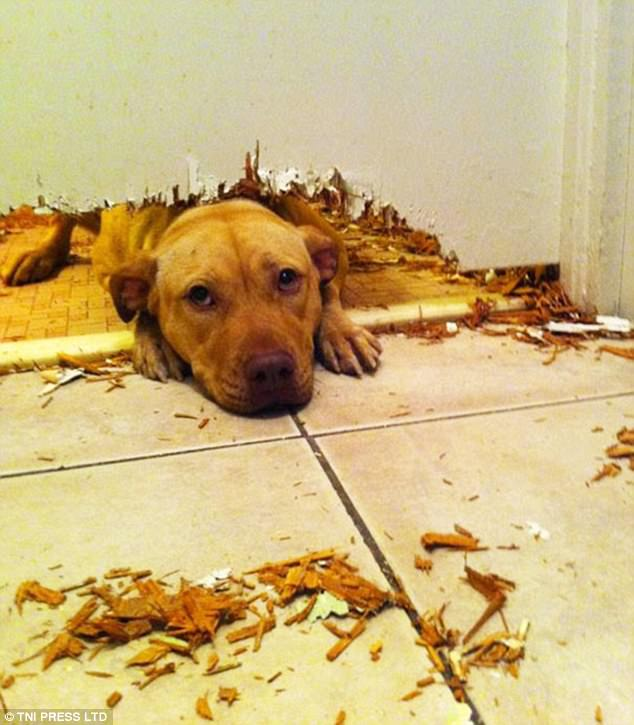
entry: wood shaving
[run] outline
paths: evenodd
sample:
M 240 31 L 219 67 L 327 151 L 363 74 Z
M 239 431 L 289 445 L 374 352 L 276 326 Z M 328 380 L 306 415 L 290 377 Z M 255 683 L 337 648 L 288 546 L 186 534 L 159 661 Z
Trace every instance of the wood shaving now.
M 298 594 L 311 594 L 317 591 L 325 591 L 363 612 L 377 612 L 384 606 L 393 601 L 393 595 L 389 592 L 383 591 L 367 580 L 356 574 L 356 570 L 342 557 L 329 553 L 329 558 L 325 559 L 321 556 L 309 555 L 303 558 L 266 565 L 257 570 L 259 582 L 273 587 L 279 596 L 279 602 L 283 607 Z
M 19 232 L 39 226 L 49 226 L 54 218 L 54 214 L 42 214 L 36 213 L 33 207 L 27 204 L 23 204 L 5 215 L 0 215 L 0 230 L 9 233 Z
M 421 536 L 421 542 L 426 550 L 431 551 L 437 548 L 450 548 L 465 551 L 480 551 L 485 549 L 479 546 L 479 540 L 471 535 L 455 533 L 447 533 L 427 532 Z
M 616 436 L 618 443 L 611 445 L 604 450 L 607 456 L 613 459 L 629 458 L 629 468 L 634 470 L 634 429 L 623 427 L 617 432 Z M 613 478 L 619 475 L 623 468 L 617 463 L 613 461 L 609 461 L 604 464 L 595 475 L 591 478 L 590 482 L 596 482 L 609 477 Z
M 176 663 L 171 662 L 159 668 L 155 667 L 145 671 L 146 677 L 147 679 L 138 684 L 139 690 L 143 689 L 161 677 L 174 673 L 176 669 Z
M 227 641 L 231 643 L 251 638 L 259 638 L 261 640 L 262 634 L 271 630 L 275 627 L 276 623 L 274 616 L 269 618 L 262 619 L 256 624 L 247 626 L 229 633 L 226 636 Z
M 615 463 L 605 463 L 601 468 L 591 479 L 592 482 L 597 482 L 605 478 L 610 477 L 614 477 L 618 476 L 621 471 L 621 466 Z
M 211 721 L 213 719 L 213 715 L 210 707 L 208 701 L 208 693 L 205 694 L 197 698 L 195 708 L 196 714 L 203 719 Z
M 629 360 L 634 360 L 634 348 L 626 348 L 604 345 L 599 347 L 600 352 L 605 352 L 628 359 Z
M 412 691 L 411 691 L 405 695 L 400 698 L 401 701 L 409 701 L 413 699 L 414 699 L 422 694 L 422 690 L 417 689 Z
M 217 666 L 219 662 L 219 656 L 215 651 L 210 654 L 208 658 L 206 671 L 209 673 L 213 672 Z
M 489 604 L 481 616 L 463 638 L 463 643 L 467 643 L 475 634 L 496 612 L 500 611 L 506 602 L 507 597 L 505 592 L 511 591 L 515 588 L 515 584 L 511 581 L 503 578 L 493 573 L 487 574 L 483 574 L 465 565 L 465 572 L 467 575 L 467 582 L 487 599 Z
M 236 687 L 220 687 L 218 694 L 218 700 L 227 702 L 230 707 L 235 701 L 239 699 L 239 693 Z
M 634 445 L 634 428 L 630 429 L 624 427 L 617 432 L 617 438 L 622 444 L 629 445 Z
M 94 584 L 98 580 L 94 577 L 88 577 L 82 582 L 78 584 L 70 585 L 61 588 L 59 591 L 66 593 Z
M 72 633 L 79 627 L 85 623 L 95 612 L 99 608 L 99 603 L 97 597 L 94 597 L 86 601 L 86 602 L 67 622 L 65 628 L 68 631 Z
M 415 568 L 428 574 L 432 571 L 433 563 L 431 559 L 421 557 L 420 555 L 415 555 L 415 559 L 414 562 Z
M 614 458 L 618 458 L 629 457 L 634 455 L 634 444 L 627 444 L 619 443 L 611 446 L 606 449 L 606 453 L 609 457 Z
M 410 322 L 394 323 L 373 326 L 373 331 L 377 334 L 402 334 L 409 338 L 415 338 L 423 340 L 425 344 L 437 344 L 441 343 L 446 339 L 455 337 L 458 333 L 458 329 L 447 328 L 447 322 L 437 322 L 431 321 L 418 320 Z
M 145 666 L 156 662 L 166 656 L 171 650 L 170 648 L 164 645 L 153 645 L 142 650 L 126 662 L 126 667 L 135 666 Z
M 370 645 L 369 652 L 371 660 L 375 662 L 379 661 L 383 648 L 383 642 L 379 640 Z
M 110 694 L 106 700 L 106 704 L 108 708 L 114 708 L 121 700 L 123 696 L 120 692 L 115 691 Z
M 417 688 L 423 689 L 437 682 L 436 678 L 433 676 L 428 676 L 416 682 Z
M 131 567 L 120 567 L 111 569 L 103 575 L 105 579 L 113 579 L 123 577 L 125 577 L 129 575 L 131 571 Z
M 45 648 L 43 659 L 42 669 L 46 670 L 55 660 L 66 657 L 78 658 L 85 648 L 85 646 L 82 641 L 67 632 L 62 632 Z
M 28 600 L 47 604 L 49 606 L 54 608 L 63 603 L 66 599 L 65 593 L 45 587 L 35 580 L 22 582 L 15 595 L 15 602 L 18 612 L 22 614 L 23 603 Z
M 327 659 L 332 662 L 358 637 L 366 630 L 366 622 L 364 618 L 357 621 L 350 631 L 345 633 L 345 636 L 341 637 L 330 649 L 326 654 Z
M 222 665 L 218 665 L 211 670 L 208 670 L 203 674 L 212 676 L 236 669 L 240 668 L 242 666 L 242 662 L 235 662 Z
M 318 597 L 318 593 L 315 592 L 310 596 L 306 605 L 300 610 L 286 619 L 283 623 L 288 626 L 294 624 L 303 622 L 311 613 Z

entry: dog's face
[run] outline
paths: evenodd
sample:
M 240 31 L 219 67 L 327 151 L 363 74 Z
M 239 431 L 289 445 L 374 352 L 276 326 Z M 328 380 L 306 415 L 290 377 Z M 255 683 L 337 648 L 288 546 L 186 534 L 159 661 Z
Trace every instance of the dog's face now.
M 110 286 L 117 309 L 124 318 L 141 309 L 146 309 L 158 320 L 162 334 L 176 353 L 191 366 L 193 375 L 212 399 L 229 410 L 248 413 L 274 406 L 304 404 L 311 398 L 313 385 L 313 337 L 318 327 L 321 314 L 320 283 L 329 281 L 336 272 L 337 251 L 335 242 L 313 228 L 294 227 L 267 210 L 253 203 L 235 201 L 194 209 L 183 214 L 167 230 L 154 253 L 140 255 L 111 279 Z

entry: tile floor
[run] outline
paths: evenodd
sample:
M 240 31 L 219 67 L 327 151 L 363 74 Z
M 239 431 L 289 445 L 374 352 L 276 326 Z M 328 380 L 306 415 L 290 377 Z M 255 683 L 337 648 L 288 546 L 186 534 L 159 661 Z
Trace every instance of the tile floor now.
M 176 673 L 139 692 L 124 662 L 139 643 L 103 652 L 91 663 L 64 659 L 36 677 L 20 678 L 2 693 L 10 708 L 99 708 L 115 688 L 125 696 L 114 711 L 116 724 L 200 722 L 193 704 L 208 689 L 215 722 L 255 725 L 334 723 L 340 710 L 346 711 L 346 724 L 401 723 L 573 724 L 594 722 L 598 705 L 605 723 L 634 723 L 634 646 L 634 578 L 629 545 L 634 504 L 634 473 L 624 465 L 620 476 L 586 485 L 605 459 L 603 452 L 622 426 L 634 427 L 634 367 L 630 361 L 592 352 L 565 352 L 549 367 L 537 351 L 513 341 L 465 332 L 437 346 L 394 337 L 384 338 L 384 362 L 376 376 L 356 381 L 318 370 L 314 401 L 300 412 L 242 419 L 222 412 L 186 383 L 161 385 L 135 376 L 126 378 L 127 389 L 106 393 L 103 384 L 78 381 L 58 390 L 45 409 L 37 373 L 0 377 L 0 502 L 3 525 L 0 561 L 0 673 L 39 672 L 39 661 L 10 665 L 42 645 L 28 638 L 47 628 L 53 631 L 79 607 L 73 596 L 57 610 L 28 602 L 21 618 L 12 603 L 18 583 L 31 578 L 55 588 L 125 565 L 197 578 L 226 565 L 239 572 L 261 563 L 332 546 L 348 552 L 363 574 L 385 588 L 400 580 L 420 613 L 448 601 L 447 625 L 466 631 L 483 610 L 483 599 L 462 581 L 463 554 L 435 551 L 433 572 L 425 575 L 413 567 L 423 531 L 447 531 L 459 522 L 491 548 L 468 556 L 469 565 L 512 579 L 516 584 L 504 611 L 512 629 L 525 617 L 532 623 L 518 680 L 491 670 L 473 670 L 468 683 L 469 707 L 458 708 L 445 684 L 433 685 L 412 701 L 400 700 L 431 667 L 404 612 L 390 609 L 369 622 L 368 630 L 332 664 L 324 658 L 333 636 L 317 623 L 299 630 L 280 626 L 265 637 L 261 652 L 241 655 L 242 667 L 209 679 L 202 676 L 200 667 L 186 662 Z M 237 686 L 241 699 L 230 707 L 214 700 L 219 686 Z M 378 638 L 385 644 L 380 662 L 371 662 L 367 648 Z M 551 538 L 535 540 L 525 522 L 539 522 Z M 109 681 L 84 675 L 90 667 L 115 674 Z M 193 419 L 173 417 L 176 412 L 212 419 L 202 430 Z M 254 678 L 283 672 L 273 684 Z M 219 651 L 229 647 L 219 636 Z

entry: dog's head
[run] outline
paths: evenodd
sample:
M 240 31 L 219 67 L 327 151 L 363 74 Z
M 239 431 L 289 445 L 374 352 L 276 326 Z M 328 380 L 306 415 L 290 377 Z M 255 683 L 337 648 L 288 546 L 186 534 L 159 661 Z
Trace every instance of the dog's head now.
M 336 274 L 338 254 L 336 242 L 313 227 L 294 227 L 263 207 L 248 201 L 231 201 L 187 211 L 170 224 L 154 252 L 141 252 L 110 277 L 110 290 L 116 307 L 123 320 L 130 321 L 138 311 L 146 310 L 158 320 L 162 334 L 177 354 L 190 365 L 195 378 L 218 404 L 235 412 L 248 413 L 274 406 L 304 404 L 312 397 L 314 338 L 321 316 L 320 285 L 331 280 Z

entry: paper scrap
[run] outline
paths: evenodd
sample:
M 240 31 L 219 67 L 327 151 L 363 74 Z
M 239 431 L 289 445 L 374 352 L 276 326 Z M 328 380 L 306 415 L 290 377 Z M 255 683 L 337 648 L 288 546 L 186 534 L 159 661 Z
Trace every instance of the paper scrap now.
M 632 326 L 630 320 L 614 316 L 604 316 L 598 315 L 596 318 L 597 322 L 606 330 L 612 332 L 630 333 Z
M 57 382 L 48 382 L 45 386 L 43 390 L 38 393 L 39 397 L 50 394 L 63 385 L 67 384 L 81 377 L 85 377 L 85 373 L 81 370 L 77 369 L 64 369 L 58 376 Z
M 319 619 L 326 619 L 330 614 L 334 614 L 338 616 L 343 616 L 347 615 L 349 611 L 349 607 L 348 603 L 334 596 L 328 592 L 325 591 L 319 594 L 308 618 L 309 622 L 313 623 Z
M 194 586 L 199 586 L 205 588 L 215 588 L 218 584 L 227 580 L 232 576 L 232 569 L 228 567 L 221 569 L 217 569 L 205 576 L 194 582 Z
M 556 333 L 569 334 L 583 334 L 587 332 L 598 332 L 603 331 L 619 333 L 629 333 L 633 327 L 628 319 L 611 316 L 602 316 L 600 315 L 596 317 L 596 323 L 585 323 L 567 322 L 549 321 L 545 326 L 548 331 Z

